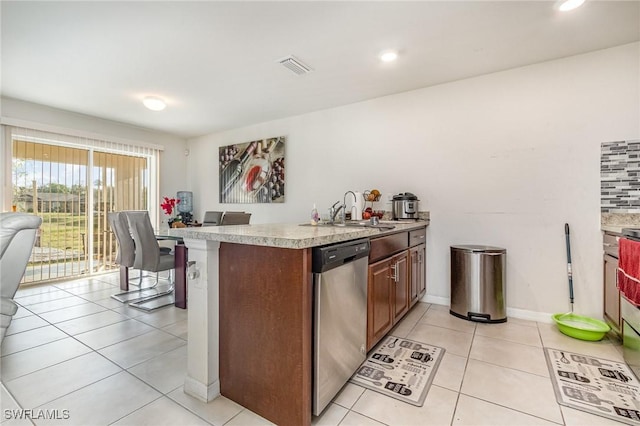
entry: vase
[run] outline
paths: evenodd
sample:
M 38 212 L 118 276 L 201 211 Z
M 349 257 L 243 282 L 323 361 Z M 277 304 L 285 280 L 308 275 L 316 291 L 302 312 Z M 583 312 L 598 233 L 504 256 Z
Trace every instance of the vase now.
M 169 228 L 173 228 L 175 227 L 174 225 L 178 223 L 181 223 L 182 221 L 180 217 L 175 216 L 173 217 L 169 218 L 167 222 L 169 226 Z

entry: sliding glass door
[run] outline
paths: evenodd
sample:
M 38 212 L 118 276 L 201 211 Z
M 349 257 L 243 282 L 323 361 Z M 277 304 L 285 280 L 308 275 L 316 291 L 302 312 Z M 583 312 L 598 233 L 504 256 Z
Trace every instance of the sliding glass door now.
M 147 210 L 148 202 L 149 174 L 147 158 L 100 152 L 94 152 L 92 156 L 92 203 L 93 209 L 92 216 L 94 233 L 92 237 L 93 243 L 94 262 L 93 269 L 99 271 L 113 269 L 115 260 L 115 238 L 108 224 L 108 213 L 113 211 L 130 210 Z
M 149 209 L 149 157 L 132 155 L 67 145 L 63 143 L 51 144 L 14 136 L 12 140 L 12 161 L 13 207 L 16 211 L 29 212 L 39 215 L 44 219 L 22 283 L 36 283 L 49 280 L 74 277 L 114 269 L 115 265 L 116 242 L 108 224 L 107 214 L 112 211 Z

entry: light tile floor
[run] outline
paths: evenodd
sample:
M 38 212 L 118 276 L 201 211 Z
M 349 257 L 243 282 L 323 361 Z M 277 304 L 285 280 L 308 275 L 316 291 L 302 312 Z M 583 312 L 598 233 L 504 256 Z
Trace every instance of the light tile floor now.
M 171 307 L 148 313 L 128 307 L 110 298 L 117 290 L 117 275 L 109 274 L 91 278 L 20 289 L 15 298 L 20 306 L 0 350 L 2 426 L 31 424 L 96 425 L 266 425 L 271 423 L 224 397 L 205 404 L 185 394 L 182 388 L 186 371 L 187 311 Z M 542 348 L 551 347 L 613 360 L 622 360 L 620 342 L 608 339 L 594 343 L 572 339 L 559 333 L 554 325 L 510 318 L 505 324 L 476 324 L 450 316 L 447 306 L 418 303 L 390 334 L 446 348 L 446 352 L 422 408 L 409 405 L 348 383 L 320 417 L 314 418 L 314 425 L 598 425 L 617 424 L 609 419 L 557 405 Z M 33 421 L 13 419 L 6 412 L 19 407 L 26 409 L 58 410 L 59 417 L 68 409 L 68 419 L 37 419 Z

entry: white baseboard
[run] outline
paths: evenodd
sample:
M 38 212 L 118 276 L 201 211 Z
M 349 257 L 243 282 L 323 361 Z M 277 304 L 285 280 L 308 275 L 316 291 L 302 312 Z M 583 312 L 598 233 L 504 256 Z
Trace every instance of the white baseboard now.
M 218 379 L 213 383 L 208 386 L 198 381 L 187 375 L 185 379 L 184 387 L 183 389 L 186 394 L 190 395 L 203 402 L 207 403 L 220 396 L 220 383 Z
M 507 316 L 520 319 L 534 321 L 544 323 L 553 323 L 552 314 L 550 313 L 539 312 L 507 307 Z
M 450 298 L 428 295 L 427 293 L 422 299 L 423 302 L 440 305 L 443 305 L 450 306 Z
M 520 319 L 546 323 L 552 323 L 551 313 L 539 312 L 515 308 L 511 308 L 507 307 L 507 318 L 511 317 Z M 427 303 L 448 306 L 450 306 L 450 298 L 430 295 L 427 294 L 420 300 Z

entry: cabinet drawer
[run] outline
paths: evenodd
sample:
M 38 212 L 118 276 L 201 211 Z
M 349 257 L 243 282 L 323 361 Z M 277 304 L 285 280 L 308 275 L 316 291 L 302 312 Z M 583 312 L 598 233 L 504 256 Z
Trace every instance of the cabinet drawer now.
M 369 263 L 372 263 L 378 260 L 392 255 L 398 252 L 408 248 L 408 232 L 402 232 L 373 239 L 371 239 L 371 248 L 369 258 Z
M 613 234 L 605 233 L 603 239 L 603 244 L 604 252 L 618 259 L 618 245 L 619 245 L 618 241 L 619 237 Z
M 426 242 L 426 228 L 421 228 L 423 229 L 414 230 L 409 232 L 409 246 L 412 247 Z

